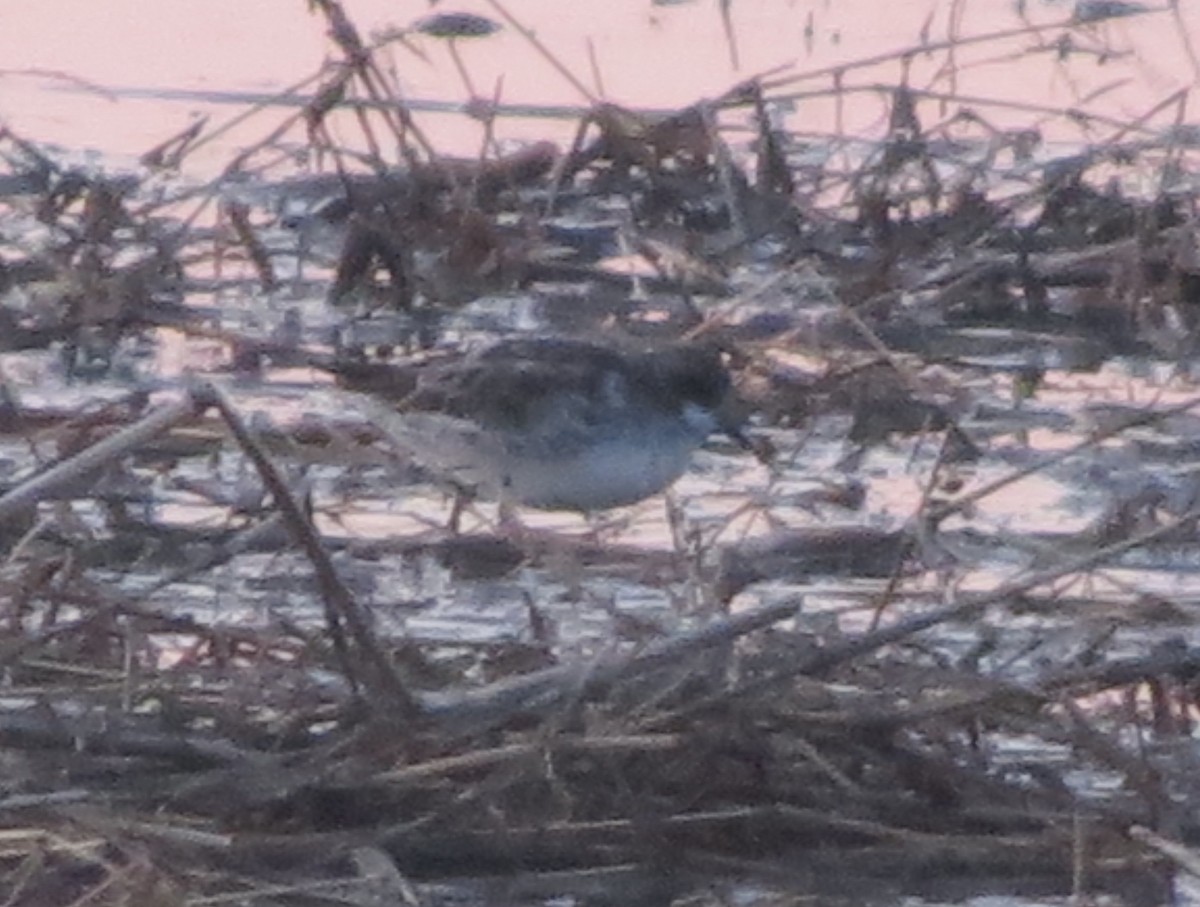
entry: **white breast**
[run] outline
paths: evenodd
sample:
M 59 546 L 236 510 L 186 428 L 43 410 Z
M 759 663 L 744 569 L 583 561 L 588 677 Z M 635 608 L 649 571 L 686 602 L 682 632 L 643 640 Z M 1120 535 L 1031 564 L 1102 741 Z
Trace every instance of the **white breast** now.
M 626 438 L 608 440 L 588 446 L 569 456 L 561 456 L 554 460 L 509 459 L 505 465 L 505 492 L 518 503 L 540 509 L 590 511 L 633 504 L 666 488 L 685 471 L 696 442 L 677 434 L 673 437 L 643 438 L 646 443 L 632 443 Z
M 688 404 L 678 418 L 665 417 L 661 411 L 627 412 L 629 417 L 597 435 L 597 427 L 571 418 L 541 426 L 547 437 L 533 439 L 485 429 L 469 421 L 438 414 L 414 413 L 399 415 L 383 406 L 372 407 L 374 421 L 386 430 L 398 447 L 425 467 L 486 498 L 497 499 L 546 510 L 592 511 L 633 504 L 665 489 L 685 471 L 692 453 L 717 425 L 710 411 Z

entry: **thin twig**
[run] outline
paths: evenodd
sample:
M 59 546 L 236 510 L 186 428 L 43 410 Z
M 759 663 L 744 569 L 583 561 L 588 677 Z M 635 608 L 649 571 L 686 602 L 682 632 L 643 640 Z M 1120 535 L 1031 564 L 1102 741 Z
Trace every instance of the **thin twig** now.
M 254 464 L 282 514 L 289 531 L 304 551 L 314 569 L 324 605 L 328 630 L 348 681 L 355 686 L 360 673 L 342 631 L 343 623 L 348 627 L 357 647 L 366 657 L 369 670 L 364 673 L 368 686 L 385 695 L 390 706 L 395 708 L 403 720 L 409 723 L 420 718 L 423 711 L 409 685 L 380 649 L 358 604 L 337 574 L 314 527 L 277 468 L 253 437 L 248 427 L 226 395 L 218 387 L 210 386 L 206 390 L 244 452 Z
M 137 422 L 94 444 L 72 457 L 23 482 L 0 498 L 0 525 L 46 498 L 84 478 L 100 468 L 122 457 L 177 425 L 195 418 L 208 405 L 201 398 L 189 393 L 179 400 L 152 411 Z

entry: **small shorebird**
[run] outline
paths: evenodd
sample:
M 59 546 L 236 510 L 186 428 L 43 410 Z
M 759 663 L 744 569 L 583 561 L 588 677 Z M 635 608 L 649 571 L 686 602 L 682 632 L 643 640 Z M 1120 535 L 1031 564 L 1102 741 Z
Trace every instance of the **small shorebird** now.
M 633 504 L 666 489 L 685 472 L 693 452 L 714 432 L 723 432 L 749 450 L 752 445 L 741 432 L 742 414 L 719 350 L 701 344 L 678 344 L 651 350 L 630 350 L 578 339 L 543 337 L 504 340 L 456 359 L 426 365 L 395 408 L 373 403 L 370 414 L 404 452 L 432 473 L 443 476 L 472 495 L 539 509 L 591 512 Z

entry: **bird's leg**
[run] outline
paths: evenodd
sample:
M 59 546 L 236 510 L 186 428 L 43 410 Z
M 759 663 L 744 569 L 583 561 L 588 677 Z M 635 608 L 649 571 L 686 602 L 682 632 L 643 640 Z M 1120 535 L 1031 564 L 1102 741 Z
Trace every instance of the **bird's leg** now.
M 454 494 L 452 507 L 450 515 L 447 521 L 447 531 L 453 536 L 458 536 L 461 532 L 461 521 L 463 513 L 469 503 L 469 497 L 457 490 Z
M 517 514 L 515 506 L 507 497 L 501 496 L 498 505 L 498 527 L 502 535 L 511 536 L 518 538 L 527 533 L 528 529 L 520 520 Z
M 594 544 L 599 544 L 616 536 L 628 529 L 633 520 L 634 510 L 630 508 L 621 508 L 621 512 L 614 514 L 602 511 L 587 511 L 582 514 L 588 526 L 587 538 Z
M 470 487 L 450 480 L 449 484 L 453 497 L 451 513 L 447 521 L 447 531 L 454 536 L 461 534 L 461 526 L 462 516 L 476 499 L 476 491 Z

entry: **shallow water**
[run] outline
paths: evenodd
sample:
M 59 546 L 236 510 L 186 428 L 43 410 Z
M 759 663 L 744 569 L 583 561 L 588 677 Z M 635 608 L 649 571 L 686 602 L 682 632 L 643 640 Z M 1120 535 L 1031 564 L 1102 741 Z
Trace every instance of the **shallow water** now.
M 556 0 L 524 0 L 507 8 L 572 76 L 567 78 L 511 25 L 489 38 L 456 42 L 474 93 L 509 104 L 576 110 L 598 97 L 635 107 L 673 109 L 726 90 L 751 75 L 775 71 L 809 96 L 796 101 L 791 127 L 812 132 L 876 138 L 884 124 L 886 96 L 878 88 L 895 84 L 901 71 L 894 54 L 956 37 L 1016 33 L 1010 38 L 960 46 L 949 66 L 941 53 L 911 55 L 909 83 L 914 87 L 958 96 L 961 104 L 929 105 L 922 113 L 931 122 L 969 106 L 996 128 L 1048 127 L 1050 139 L 1076 143 L 1105 135 L 1105 127 L 1075 129 L 1037 109 L 1075 107 L 1122 123 L 1140 116 L 1200 76 L 1191 42 L 1200 31 L 1200 7 L 1183 2 L 1177 11 L 1101 22 L 1073 32 L 1074 50 L 1039 48 L 1060 33 L 1046 26 L 1070 19 L 1069 3 L 889 3 L 883 16 L 876 0 L 764 0 L 732 4 L 731 32 L 727 32 L 715 4 L 656 5 L 640 0 L 572 4 L 568 16 Z M 135 156 L 188 125 L 196 116 L 230 117 L 246 105 L 247 98 L 288 91 L 318 70 L 330 52 L 321 21 L 295 0 L 177 0 L 166 5 L 117 0 L 96 4 L 81 0 L 18 0 L 6 9 L 0 36 L 0 118 L 27 138 L 118 156 Z M 408 100 L 458 104 L 470 96 L 444 42 L 418 36 L 413 42 L 423 57 L 394 46 L 394 77 Z M 366 35 L 410 24 L 431 12 L 422 0 L 352 0 L 344 6 Z M 478 151 L 481 128 L 460 115 L 428 114 L 421 121 L 443 151 L 468 154 Z M 551 118 L 503 118 L 497 126 L 499 139 L 569 138 L 574 124 Z M 237 148 L 263 134 L 261 122 L 215 141 L 200 162 L 217 167 Z M 885 55 L 881 64 L 848 69 L 841 82 L 847 94 L 836 104 L 829 98 L 837 68 Z M 487 2 L 464 2 L 453 7 L 498 19 L 501 15 Z M 1175 121 L 1173 107 L 1145 125 L 1162 128 Z M 1046 31 L 1024 31 L 1028 23 Z
M 110 161 L 125 162 L 203 114 L 219 122 L 242 110 L 249 96 L 271 96 L 315 73 L 330 47 L 301 3 L 212 1 L 159 4 L 50 0 L 6 9 L 0 33 L 0 117 L 21 135 Z M 544 115 L 501 118 L 501 140 L 553 137 L 565 145 L 589 93 L 639 107 L 674 108 L 728 88 L 750 74 L 790 65 L 784 75 L 809 73 L 916 44 L 928 19 L 930 42 L 946 36 L 953 4 L 890 4 L 884 17 L 876 0 L 801 3 L 796 0 L 733 4 L 737 67 L 715 4 L 662 6 L 630 2 L 564 4 L 535 0 L 510 7 L 579 79 L 581 90 L 537 54 L 515 29 L 458 47 L 476 90 L 508 104 L 545 107 Z M 534 613 L 554 626 L 558 652 L 585 654 L 632 642 L 629 617 L 670 629 L 715 607 L 688 558 L 693 540 L 677 538 L 660 497 L 635 507 L 615 538 L 633 549 L 629 557 L 590 565 L 570 552 L 502 579 L 462 580 L 431 556 L 415 553 L 377 563 L 345 547 L 337 564 L 385 631 L 400 627 L 425 642 L 475 647 L 534 636 Z M 899 527 L 915 512 L 938 452 L 931 443 L 901 438 L 866 453 L 858 470 L 845 466 L 847 419 L 832 418 L 798 429 L 771 429 L 783 465 L 773 474 L 749 457 L 704 451 L 674 491 L 703 546 L 766 533 L 767 516 L 778 529 L 860 521 L 876 526 Z M 1099 127 L 1073 129 L 1027 105 L 1080 106 L 1116 121 L 1131 120 L 1196 78 L 1188 40 L 1200 32 L 1200 11 L 1189 3 L 1179 14 L 1106 22 L 1078 35 L 1082 47 L 1105 44 L 1117 52 L 1102 59 L 1085 49 L 1066 61 L 1034 47 L 1035 33 L 961 49 L 950 71 L 941 55 L 914 55 L 912 84 L 1027 107 L 1007 108 L 970 102 L 1000 129 L 1044 124 L 1049 137 L 1071 145 L 1109 134 Z M 1195 443 L 1196 427 L 1181 419 L 1172 429 L 1132 432 L 1076 459 L 1024 479 L 950 522 L 958 543 L 952 588 L 934 572 L 906 584 L 895 611 L 917 610 L 945 596 L 994 587 L 1005 578 L 1055 556 L 1054 542 L 1090 526 L 1113 500 L 1145 478 L 1151 447 L 1166 450 L 1153 477 L 1172 493 L 1189 494 L 1190 460 L 1170 453 Z M 1200 579 L 1194 550 L 1154 554 L 1057 591 L 1067 600 L 1049 614 L 1001 612 L 993 618 L 1007 652 L 1035 651 L 1011 669 L 1018 680 L 1042 659 L 1068 658 L 1079 645 L 1079 625 L 1104 619 L 1116 624 L 1112 654 L 1142 652 L 1161 632 L 1195 639 Z M 1009 421 L 964 414 L 964 428 L 992 441 L 984 461 L 963 474 L 978 486 L 1080 441 L 1105 417 L 1098 405 L 1171 405 L 1197 393 L 1193 377 L 1162 363 L 1113 361 L 1092 375 L 1053 370 L 1035 399 L 1018 409 L 1004 380 L 956 377 Z M 401 490 L 385 464 L 364 465 L 349 476 L 344 460 L 311 469 L 319 525 L 328 535 L 366 543 L 419 534 L 450 511 L 447 497 L 424 485 Z M 155 593 L 150 603 L 202 611 L 217 622 L 265 621 L 273 610 L 316 624 L 320 618 L 305 562 L 290 552 L 248 555 L 213 572 L 214 582 L 180 583 Z M 873 138 L 884 128 L 881 85 L 894 84 L 899 66 L 890 61 L 847 73 L 844 84 L 863 87 L 841 106 L 829 100 L 830 75 L 797 81 L 797 89 L 826 95 L 800 100 L 786 116 L 795 130 Z M 871 580 L 815 582 L 783 576 L 744 591 L 735 608 L 803 591 L 806 628 L 862 630 L 871 618 L 870 600 L 885 584 Z M 230 389 L 243 412 L 280 424 L 345 415 L 346 404 L 323 379 L 303 370 Z M 310 339 L 339 319 L 316 293 L 282 291 L 272 297 L 219 295 L 208 301 L 228 328 L 267 329 L 295 308 Z M 445 45 L 419 38 L 424 60 L 396 46 L 391 55 L 406 98 L 456 105 L 468 95 Z M 2 367 L 29 405 L 93 401 L 115 392 L 103 384 L 68 387 L 51 355 L 8 356 Z M 222 363 L 224 348 L 163 331 L 145 369 L 168 397 L 189 372 L 205 373 Z M 186 526 L 236 520 L 236 515 L 185 490 L 169 488 L 155 502 L 157 519 Z M 257 118 L 226 134 L 188 162 L 188 176 L 209 175 L 270 128 Z M 480 126 L 459 114 L 419 113 L 441 149 L 472 155 L 480 146 Z M 365 31 L 426 15 L 426 3 L 363 2 L 346 6 Z M 1010 4 L 967 7 L 957 34 L 1020 28 L 1022 20 Z M 866 497 L 857 513 L 814 502 L 814 492 L 852 477 L 864 481 Z M 225 455 L 180 471 L 231 485 L 245 477 L 241 458 Z M 534 514 L 526 520 L 534 527 L 580 536 L 588 528 L 578 517 Z M 1137 609 L 1158 596 L 1177 607 L 1173 622 L 1152 628 Z M 946 631 L 936 644 L 953 657 L 964 656 L 978 640 L 971 632 Z M 19 442 L 4 450 L 11 476 L 31 467 L 28 449 Z M 1059 22 L 1070 13 L 1063 4 L 1037 4 L 1026 12 L 1040 22 Z M 522 299 L 508 299 L 500 322 L 535 321 Z M 481 329 L 470 311 L 452 323 L 460 335 Z M 484 506 L 467 528 L 491 528 L 492 512 Z M 923 105 L 927 125 L 955 110 Z M 724 516 L 745 505 L 747 511 L 715 536 Z M 468 7 L 495 16 L 487 3 Z M 1151 125 L 1170 124 L 1170 110 Z

